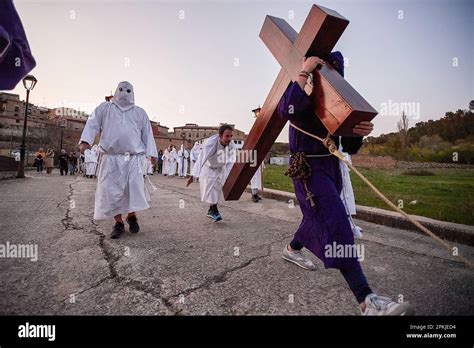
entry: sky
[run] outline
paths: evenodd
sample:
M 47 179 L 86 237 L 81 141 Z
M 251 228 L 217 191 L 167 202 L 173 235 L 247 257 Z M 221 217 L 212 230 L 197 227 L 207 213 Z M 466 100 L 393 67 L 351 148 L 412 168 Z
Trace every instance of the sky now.
M 64 106 L 76 108 L 89 113 L 125 79 L 134 85 L 136 104 L 144 108 L 151 119 L 171 128 L 189 123 L 211 126 L 225 121 L 248 133 L 254 122 L 252 110 L 263 103 L 280 69 L 279 65 L 258 36 L 266 14 L 285 19 L 295 30 L 299 31 L 314 1 L 112 1 L 96 0 L 69 1 L 17 0 L 15 5 L 23 23 L 37 66 L 31 73 L 39 80 L 30 98 L 33 103 L 50 108 Z M 334 49 L 341 51 L 346 58 L 345 79 L 380 113 L 374 120 L 374 135 L 395 131 L 402 109 L 407 112 L 411 127 L 417 122 L 440 118 L 448 111 L 467 108 L 470 100 L 474 99 L 474 0 L 413 0 L 409 1 L 385 0 L 334 0 L 315 2 L 338 12 L 351 21 Z M 24 98 L 25 91 L 20 83 L 13 92 Z M 287 126 L 277 141 L 288 141 Z

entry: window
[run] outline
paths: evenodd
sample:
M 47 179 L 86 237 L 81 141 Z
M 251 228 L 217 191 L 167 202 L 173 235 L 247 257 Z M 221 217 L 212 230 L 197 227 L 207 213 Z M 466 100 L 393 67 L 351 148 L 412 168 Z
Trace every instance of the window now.
M 17 118 L 16 123 L 20 123 L 20 120 L 18 119 Z
M 19 106 L 15 106 L 15 112 L 18 113 L 19 111 Z

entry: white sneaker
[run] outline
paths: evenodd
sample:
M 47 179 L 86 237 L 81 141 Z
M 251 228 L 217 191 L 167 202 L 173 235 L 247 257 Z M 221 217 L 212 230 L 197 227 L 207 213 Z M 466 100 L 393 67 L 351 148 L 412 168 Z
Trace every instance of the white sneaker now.
M 385 315 L 390 316 L 396 316 L 411 315 L 415 313 L 409 302 L 398 303 L 393 301 L 389 298 L 376 295 L 372 293 L 366 296 L 365 300 L 366 308 L 364 312 L 361 311 L 362 315 L 367 316 L 381 316 Z
M 359 239 L 363 237 L 362 231 L 364 231 L 359 226 L 355 225 L 354 226 L 352 230 L 354 235 L 354 238 Z
M 297 265 L 305 269 L 310 270 L 315 270 L 316 268 L 312 261 L 300 250 L 298 251 L 295 250 L 293 251 L 288 250 L 288 246 L 285 246 L 282 255 L 283 259 L 284 259 Z

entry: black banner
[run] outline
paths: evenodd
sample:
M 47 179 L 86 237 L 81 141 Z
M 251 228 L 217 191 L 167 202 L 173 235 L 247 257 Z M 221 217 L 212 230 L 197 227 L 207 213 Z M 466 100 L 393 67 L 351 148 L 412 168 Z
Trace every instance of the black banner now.
M 316 344 L 335 345 L 342 344 L 409 345 L 435 346 L 440 345 L 472 347 L 474 341 L 472 317 L 442 317 L 438 316 L 414 317 L 366 317 L 308 316 L 289 317 L 277 316 L 222 317 L 212 316 L 166 316 L 160 317 L 106 316 L 0 316 L 0 348 L 22 346 L 63 346 L 120 345 L 141 346 L 146 344 L 150 345 L 203 344 L 207 345 L 248 344 Z

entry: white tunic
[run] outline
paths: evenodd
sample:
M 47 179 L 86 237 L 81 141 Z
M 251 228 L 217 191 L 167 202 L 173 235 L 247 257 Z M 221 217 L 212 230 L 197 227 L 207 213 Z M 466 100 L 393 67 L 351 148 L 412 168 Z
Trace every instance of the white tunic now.
M 101 103 L 88 119 L 80 140 L 92 144 L 97 134 L 101 132 L 99 147 L 100 159 L 98 171 L 98 181 L 95 199 L 94 219 L 101 219 L 110 218 L 120 214 L 144 210 L 149 208 L 144 182 L 146 156 L 157 157 L 157 150 L 149 119 L 145 111 L 140 107 L 133 105 L 122 107 L 114 102 Z
M 169 176 L 173 176 L 176 175 L 177 171 L 177 153 L 175 149 L 173 147 L 173 149 L 169 154 L 169 167 L 168 174 Z
M 185 149 L 184 152 L 183 170 L 183 175 L 185 178 L 188 174 L 188 164 L 189 154 L 188 150 Z
M 341 161 L 339 163 L 341 172 L 342 182 L 341 198 L 346 208 L 347 213 L 350 215 L 355 215 L 356 211 L 355 198 L 353 190 L 350 176 L 349 171 L 350 171 L 347 165 Z M 344 156 L 345 160 L 352 164 L 350 155 L 342 151 L 342 147 L 340 145 L 339 150 Z
M 95 175 L 96 170 L 97 162 L 96 152 L 91 150 L 92 149 L 88 149 L 84 151 L 84 162 L 86 175 Z
M 251 185 L 251 189 L 255 189 L 262 190 L 262 168 L 264 168 L 264 163 L 262 162 L 261 166 L 259 166 L 257 170 L 251 179 L 250 183 Z
M 168 175 L 169 169 L 169 153 L 168 149 L 165 149 L 165 150 L 162 157 L 163 162 L 162 167 L 162 174 L 167 175 Z
M 153 169 L 153 164 L 151 158 L 152 157 L 147 157 L 147 174 L 153 174 L 154 168 Z
M 193 168 L 195 164 L 198 159 L 199 155 L 201 151 L 201 147 L 199 143 L 196 142 L 191 150 L 190 155 L 190 170 L 191 174 L 193 172 Z
M 216 204 L 224 200 L 222 188 L 235 160 L 235 145 L 231 142 L 228 146 L 224 147 L 220 142 L 218 133 L 207 139 L 200 154 L 191 174 L 194 177 L 199 178 L 201 201 L 211 204 Z
M 178 176 L 181 177 L 186 177 L 188 173 L 187 174 L 188 163 L 189 153 L 182 145 L 180 150 L 179 150 L 177 154 L 178 162 Z

